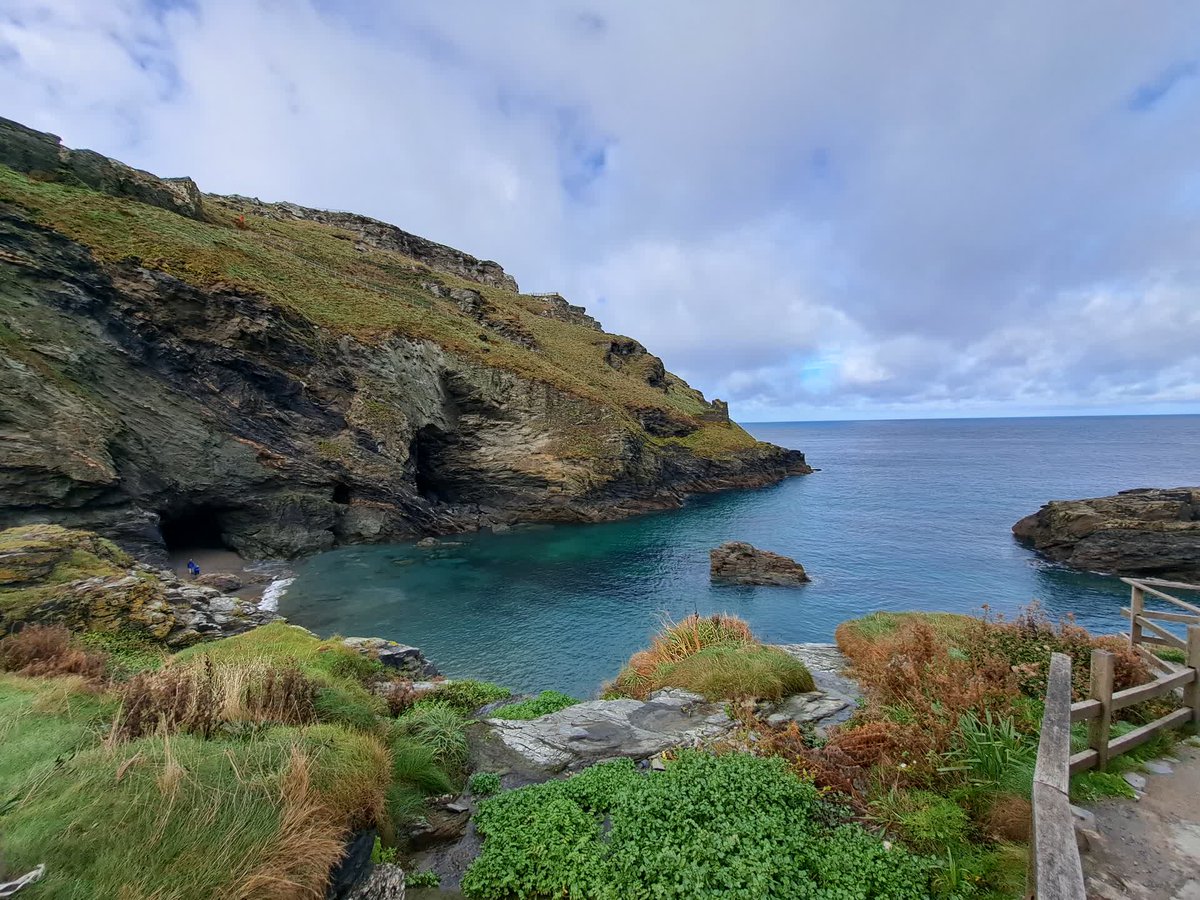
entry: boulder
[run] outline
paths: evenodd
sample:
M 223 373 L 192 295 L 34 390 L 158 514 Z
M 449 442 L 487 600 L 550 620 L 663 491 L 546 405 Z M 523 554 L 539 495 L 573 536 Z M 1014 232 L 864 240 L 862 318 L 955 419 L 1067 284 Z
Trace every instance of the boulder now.
M 811 691 L 784 698 L 769 708 L 765 721 L 772 727 L 783 727 L 793 722 L 801 726 L 813 726 L 823 730 L 828 727 L 826 721 L 851 708 L 851 703 L 845 698 L 829 695 L 821 691 Z
M 383 863 L 374 866 L 369 876 L 349 894 L 348 900 L 405 900 L 405 872 L 400 866 L 392 863 Z
M 424 657 L 422 651 L 418 648 L 381 638 L 369 637 L 353 637 L 344 639 L 344 644 L 356 652 L 376 658 L 389 669 L 412 679 L 436 677 L 440 674 L 436 666 Z
M 245 586 L 245 582 L 242 577 L 234 573 L 222 572 L 203 573 L 192 581 L 195 585 L 214 588 L 226 593 L 238 590 Z
M 1051 560 L 1078 569 L 1129 576 L 1158 577 L 1193 582 L 1200 581 L 1200 486 L 1168 489 L 1144 488 L 1124 491 L 1112 496 L 1080 500 L 1052 501 L 1033 514 L 1018 521 L 1011 529 L 1017 540 Z
M 516 773 L 516 781 L 543 780 L 561 772 L 576 771 L 600 761 L 619 758 L 646 760 L 670 748 L 697 746 L 729 731 L 735 724 L 726 713 L 724 704 L 706 701 L 702 696 L 676 689 L 665 689 L 654 693 L 646 700 L 622 699 L 589 701 L 528 721 L 488 719 L 473 732 L 473 769 Z
M 710 573 L 712 580 L 745 585 L 794 585 L 806 583 L 810 580 L 801 564 L 790 558 L 768 551 L 760 550 L 748 543 L 732 541 L 710 551 Z

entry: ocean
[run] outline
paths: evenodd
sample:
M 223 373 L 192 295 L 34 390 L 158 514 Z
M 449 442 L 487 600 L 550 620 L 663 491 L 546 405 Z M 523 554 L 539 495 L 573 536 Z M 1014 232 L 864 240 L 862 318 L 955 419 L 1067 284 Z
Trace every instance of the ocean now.
M 555 688 L 582 697 L 592 696 L 666 619 L 723 610 L 744 617 L 764 640 L 782 643 L 831 640 L 838 622 L 877 610 L 1015 611 L 1036 599 L 1054 619 L 1068 615 L 1098 633 L 1121 631 L 1120 609 L 1129 590 L 1114 577 L 1075 572 L 1044 562 L 1012 540 L 1011 524 L 1051 499 L 1093 497 L 1133 487 L 1200 485 L 1200 416 L 1152 416 L 776 423 L 746 426 L 757 438 L 805 451 L 818 472 L 763 489 L 694 498 L 682 509 L 599 525 L 539 526 L 450 538 L 456 545 L 427 550 L 410 545 L 355 546 L 333 550 L 302 561 L 278 605 L 282 615 L 319 633 L 382 636 L 418 646 L 450 677 L 485 678 L 524 692 Z M 798 559 L 814 579 L 796 588 L 710 585 L 708 550 L 725 540 L 742 540 Z

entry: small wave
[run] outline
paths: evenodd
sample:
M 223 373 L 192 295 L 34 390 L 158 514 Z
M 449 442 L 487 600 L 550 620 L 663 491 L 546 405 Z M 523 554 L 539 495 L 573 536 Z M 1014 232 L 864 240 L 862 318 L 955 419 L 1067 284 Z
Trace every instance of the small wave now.
M 294 581 L 295 577 L 287 577 L 274 580 L 264 589 L 259 606 L 262 610 L 277 611 L 279 599 L 286 593 L 288 588 Z

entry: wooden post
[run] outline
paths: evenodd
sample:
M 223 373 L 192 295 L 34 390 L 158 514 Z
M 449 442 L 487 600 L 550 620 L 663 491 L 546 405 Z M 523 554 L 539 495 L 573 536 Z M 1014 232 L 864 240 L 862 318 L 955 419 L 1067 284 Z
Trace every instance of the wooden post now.
M 1071 682 L 1071 660 L 1066 654 L 1053 653 L 1048 671 L 1046 700 L 1032 787 L 1033 827 L 1031 854 L 1031 880 L 1036 896 L 1045 900 L 1085 900 L 1086 892 L 1068 797 L 1069 783 Z
M 1091 653 L 1091 675 L 1090 698 L 1100 702 L 1100 713 L 1089 723 L 1089 746 L 1097 752 L 1097 768 L 1101 771 L 1106 770 L 1109 754 L 1109 746 L 1111 722 L 1114 667 L 1113 655 L 1108 651 L 1096 649 Z
M 1186 665 L 1196 673 L 1196 679 L 1184 687 L 1184 704 L 1192 709 L 1192 722 L 1200 725 L 1200 625 L 1188 625 L 1187 634 Z
M 1144 611 L 1145 598 L 1143 589 L 1139 586 L 1135 585 L 1131 587 L 1130 645 L 1135 646 L 1142 641 L 1142 628 L 1138 620 Z

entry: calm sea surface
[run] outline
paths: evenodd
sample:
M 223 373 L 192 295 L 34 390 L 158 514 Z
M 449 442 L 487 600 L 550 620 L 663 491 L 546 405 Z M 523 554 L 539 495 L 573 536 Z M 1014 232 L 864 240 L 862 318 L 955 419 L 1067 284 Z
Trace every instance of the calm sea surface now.
M 535 528 L 463 537 L 461 546 L 430 551 L 406 545 L 348 547 L 316 556 L 299 565 L 296 579 L 279 604 L 288 619 L 323 634 L 378 635 L 420 646 L 447 676 L 489 678 L 519 690 L 554 688 L 590 697 L 650 635 L 663 617 L 727 610 L 747 619 L 762 638 L 776 642 L 830 640 L 838 622 L 875 610 L 931 609 L 973 612 L 984 604 L 1008 612 L 1037 598 L 1055 617 L 1071 613 L 1089 629 L 1119 631 L 1118 610 L 1128 591 L 1114 578 L 1070 572 L 1044 563 L 1012 541 L 1010 525 L 1048 500 L 1098 496 L 1133 487 L 1200 485 L 1200 416 L 803 423 L 749 426 L 757 438 L 804 450 L 819 472 L 761 490 L 698 498 L 680 510 L 609 524 Z M 712 586 L 708 577 L 708 549 L 733 538 L 795 557 L 806 566 L 814 582 L 798 588 Z

